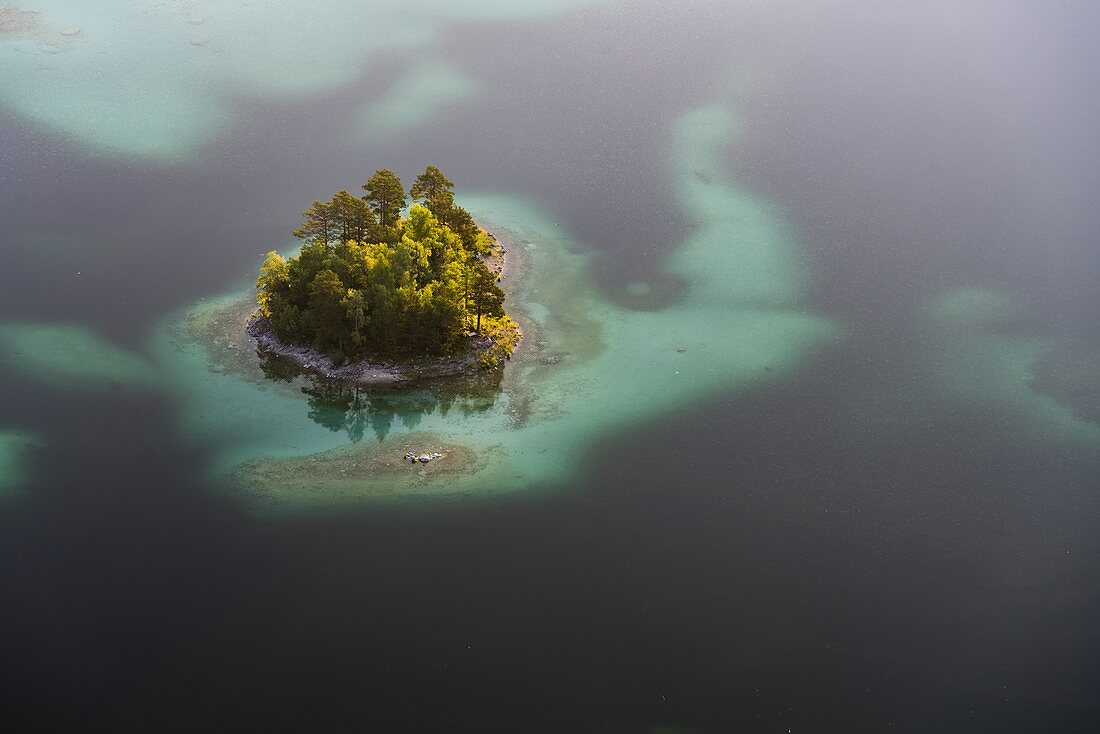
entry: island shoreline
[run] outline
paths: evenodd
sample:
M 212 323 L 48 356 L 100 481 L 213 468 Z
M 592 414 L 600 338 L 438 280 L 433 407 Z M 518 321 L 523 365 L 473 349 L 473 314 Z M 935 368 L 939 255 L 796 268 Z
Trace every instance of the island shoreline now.
M 298 369 L 326 379 L 362 385 L 401 385 L 442 378 L 471 377 L 499 371 L 512 354 L 501 354 L 488 366 L 484 366 L 480 358 L 486 350 L 495 345 L 491 336 L 467 335 L 467 348 L 456 355 L 415 359 L 405 362 L 395 360 L 375 361 L 364 359 L 338 364 L 326 353 L 309 346 L 285 342 L 279 338 L 268 321 L 257 308 L 249 316 L 246 323 L 246 331 L 263 355 L 276 357 L 292 364 Z M 497 276 L 498 281 L 503 280 L 511 269 L 507 248 L 491 233 L 487 232 L 494 242 L 493 249 L 485 262 Z M 523 340 L 523 329 L 518 329 L 519 342 Z

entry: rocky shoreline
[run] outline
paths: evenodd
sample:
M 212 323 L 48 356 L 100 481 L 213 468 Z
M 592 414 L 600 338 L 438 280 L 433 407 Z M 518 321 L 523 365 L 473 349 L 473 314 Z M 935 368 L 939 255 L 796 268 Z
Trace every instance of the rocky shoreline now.
M 469 348 L 458 356 L 425 359 L 413 362 L 389 362 L 353 361 L 337 365 L 327 354 L 306 346 L 286 343 L 280 340 L 266 318 L 256 311 L 248 319 L 246 332 L 256 340 L 257 346 L 262 352 L 289 360 L 304 370 L 329 379 L 367 384 L 393 384 L 428 379 L 473 375 L 484 371 L 479 362 L 480 352 L 494 344 L 489 337 L 468 336 Z
M 482 355 L 495 344 L 491 337 L 474 334 L 467 336 L 467 348 L 457 355 L 404 362 L 359 360 L 337 364 L 325 353 L 307 346 L 287 343 L 279 339 L 267 319 L 257 309 L 247 319 L 246 332 L 255 339 L 258 349 L 266 355 L 273 355 L 291 362 L 300 369 L 328 379 L 371 385 L 383 385 L 482 374 L 500 369 L 509 355 L 502 355 L 486 367 Z M 491 252 L 485 259 L 486 264 L 499 280 L 505 277 L 512 263 L 503 244 L 492 233 L 488 233 L 494 244 Z

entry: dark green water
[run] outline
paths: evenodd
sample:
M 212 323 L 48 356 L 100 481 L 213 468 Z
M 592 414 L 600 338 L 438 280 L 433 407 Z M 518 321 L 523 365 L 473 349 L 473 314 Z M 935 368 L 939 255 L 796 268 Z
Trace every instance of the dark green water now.
M 0 719 L 7 731 L 851 732 L 1090 732 L 1100 726 L 1097 686 L 1100 452 L 1098 116 L 1093 38 L 1100 16 L 1086 3 L 749 3 L 389 4 L 317 3 L 307 13 L 293 4 L 28 2 L 0 23 Z M 471 210 L 522 230 L 538 251 L 574 251 L 592 269 L 585 302 L 602 326 L 600 357 L 524 384 L 561 414 L 519 429 L 507 424 L 508 399 L 476 399 L 441 416 L 430 398 L 391 398 L 362 436 L 428 427 L 497 442 L 524 468 L 483 481 L 485 492 L 403 504 L 316 505 L 265 515 L 222 478 L 226 459 L 285 452 L 289 440 L 317 450 L 349 439 L 344 396 L 281 398 L 189 366 L 163 343 L 164 320 L 200 299 L 239 290 L 266 250 L 286 246 L 300 208 L 387 165 L 408 179 L 430 161 L 471 193 Z

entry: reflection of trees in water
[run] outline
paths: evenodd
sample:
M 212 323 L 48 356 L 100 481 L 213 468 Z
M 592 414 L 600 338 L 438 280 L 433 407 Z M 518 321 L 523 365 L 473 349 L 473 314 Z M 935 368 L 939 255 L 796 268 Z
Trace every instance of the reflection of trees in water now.
M 333 432 L 345 431 L 352 442 L 360 442 L 369 429 L 380 442 L 390 433 L 396 419 L 408 430 L 413 430 L 421 424 L 425 416 L 437 411 L 445 418 L 453 408 L 466 417 L 492 408 L 500 392 L 500 372 L 477 376 L 449 378 L 427 387 L 410 388 L 367 388 L 360 385 L 303 374 L 300 368 L 289 360 L 258 351 L 261 368 L 266 378 L 278 382 L 291 382 L 300 378 L 307 382 L 300 388 L 307 397 L 309 418 Z
M 266 379 L 276 382 L 290 382 L 301 374 L 301 369 L 290 360 L 264 351 L 257 347 L 256 354 L 259 359 L 259 365 Z
M 499 384 L 489 384 L 479 381 L 476 385 L 444 386 L 403 393 L 376 393 L 358 385 L 316 378 L 300 389 L 307 397 L 309 409 L 308 415 L 312 420 L 334 432 L 345 431 L 352 442 L 359 442 L 369 429 L 380 442 L 390 433 L 396 419 L 410 432 L 421 424 L 425 416 L 438 411 L 444 416 L 454 408 L 466 416 L 485 411 L 492 407 L 500 393 Z

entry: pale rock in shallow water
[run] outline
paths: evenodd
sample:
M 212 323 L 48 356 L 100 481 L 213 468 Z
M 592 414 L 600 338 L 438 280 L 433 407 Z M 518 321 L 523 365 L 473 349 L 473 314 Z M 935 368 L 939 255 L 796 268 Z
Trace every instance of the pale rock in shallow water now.
M 433 460 L 440 458 L 444 455 L 438 452 L 423 453 L 419 453 L 412 451 L 408 451 L 404 456 L 405 460 L 415 463 L 428 463 Z

